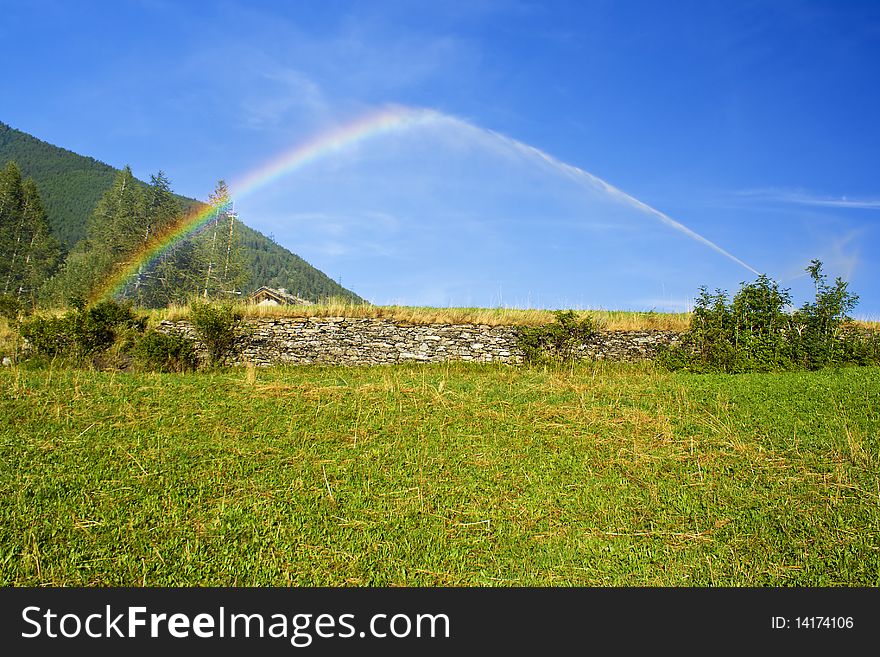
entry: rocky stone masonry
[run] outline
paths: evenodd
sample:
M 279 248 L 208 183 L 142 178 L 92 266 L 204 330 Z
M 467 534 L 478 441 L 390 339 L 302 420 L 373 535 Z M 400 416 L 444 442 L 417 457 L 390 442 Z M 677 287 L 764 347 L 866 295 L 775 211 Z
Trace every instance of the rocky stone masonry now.
M 251 363 L 261 366 L 286 363 L 303 364 L 311 363 L 353 365 L 389 364 L 405 362 L 440 362 L 452 360 L 478 362 L 520 363 L 523 353 L 516 346 L 516 327 L 463 324 L 432 324 L 422 325 L 384 319 L 354 319 L 339 317 L 315 318 L 258 318 L 246 320 L 237 341 L 235 363 Z M 655 355 L 658 346 L 672 344 L 678 340 L 680 333 L 669 331 L 612 331 L 600 333 L 582 348 L 582 353 L 589 358 L 628 361 L 650 358 Z M 195 333 L 190 323 L 162 321 L 157 330 L 166 332 L 178 330 L 195 339 Z

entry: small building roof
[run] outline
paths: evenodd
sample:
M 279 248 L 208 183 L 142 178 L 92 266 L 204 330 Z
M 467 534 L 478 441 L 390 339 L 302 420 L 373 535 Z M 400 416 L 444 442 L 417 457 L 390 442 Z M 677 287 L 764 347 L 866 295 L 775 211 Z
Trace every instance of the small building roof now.
M 278 289 L 265 286 L 261 286 L 249 296 L 249 300 L 253 303 L 258 303 L 268 301 L 273 301 L 280 305 L 311 305 L 311 302 L 307 300 L 292 294 L 283 288 Z

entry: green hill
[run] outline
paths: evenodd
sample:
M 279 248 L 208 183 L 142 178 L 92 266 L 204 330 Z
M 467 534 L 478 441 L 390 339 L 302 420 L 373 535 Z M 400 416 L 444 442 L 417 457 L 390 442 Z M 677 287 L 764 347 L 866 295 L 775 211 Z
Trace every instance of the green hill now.
M 23 175 L 35 181 L 47 211 L 51 230 L 68 250 L 85 236 L 87 219 L 104 193 L 111 185 L 119 170 L 99 161 L 50 144 L 0 122 L 0 167 L 11 159 L 17 163 Z M 284 288 L 297 295 L 314 301 L 332 296 L 341 297 L 352 302 L 363 301 L 358 295 L 344 288 L 301 258 L 254 229 L 242 224 L 240 236 L 249 279 L 243 290 L 246 294 L 262 285 Z M 177 195 L 185 208 L 201 202 Z

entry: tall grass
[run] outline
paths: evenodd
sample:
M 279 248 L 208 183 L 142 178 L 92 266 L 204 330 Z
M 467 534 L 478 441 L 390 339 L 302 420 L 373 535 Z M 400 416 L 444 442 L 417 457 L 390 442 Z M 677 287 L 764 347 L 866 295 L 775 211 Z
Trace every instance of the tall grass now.
M 6 355 L 14 353 L 18 338 L 18 334 L 14 327 L 11 327 L 8 320 L 4 317 L 0 317 L 0 355 Z
M 369 304 L 354 304 L 340 299 L 332 299 L 318 304 L 305 306 L 262 306 L 250 304 L 240 304 L 235 307 L 246 317 L 334 317 L 390 319 L 417 324 L 468 324 L 537 326 L 554 322 L 554 315 L 552 310 L 503 308 L 446 308 L 403 306 L 376 306 Z M 592 318 L 600 328 L 607 330 L 643 330 L 647 329 L 682 330 L 687 328 L 690 316 L 686 313 L 665 313 L 598 310 L 578 311 L 579 316 Z M 180 305 L 150 312 L 153 321 L 186 319 L 190 314 L 189 305 Z
M 554 322 L 553 310 L 544 309 L 490 308 L 450 308 L 411 306 L 378 306 L 367 303 L 354 303 L 341 298 L 330 298 L 316 304 L 305 306 L 262 306 L 246 303 L 234 304 L 234 309 L 246 318 L 285 317 L 299 318 L 318 317 L 336 317 L 389 319 L 416 324 L 482 324 L 492 326 L 540 326 Z M 617 331 L 658 330 L 683 331 L 689 328 L 691 313 L 664 313 L 652 311 L 635 311 L 593 309 L 577 311 L 578 317 L 590 317 L 600 330 Z M 172 304 L 168 308 L 138 311 L 149 316 L 150 323 L 154 325 L 163 320 L 174 321 L 189 318 L 190 304 Z M 870 318 L 855 321 L 860 326 L 880 330 L 880 320 Z M 39 314 L 45 316 L 63 315 L 64 309 L 40 309 Z M 0 325 L 0 346 L 7 329 L 1 320 Z

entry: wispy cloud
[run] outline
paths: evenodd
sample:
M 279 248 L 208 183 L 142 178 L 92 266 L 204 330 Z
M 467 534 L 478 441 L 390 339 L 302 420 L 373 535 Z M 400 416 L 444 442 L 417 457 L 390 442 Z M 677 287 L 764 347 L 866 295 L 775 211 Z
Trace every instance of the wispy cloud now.
M 784 203 L 818 207 L 826 207 L 854 209 L 880 210 L 880 198 L 852 198 L 845 196 L 836 197 L 816 195 L 803 190 L 796 190 L 780 188 L 765 188 L 763 189 L 747 190 L 739 192 L 737 196 L 754 200 L 777 203 Z
M 858 230 L 851 230 L 846 233 L 833 238 L 828 246 L 826 261 L 829 266 L 841 272 L 845 280 L 851 280 L 860 262 L 859 254 L 860 248 L 859 239 L 864 231 Z
M 826 272 L 831 272 L 833 276 L 841 276 L 846 280 L 851 280 L 857 270 L 861 265 L 861 242 L 865 236 L 865 231 L 861 229 L 851 229 L 841 233 L 828 233 L 823 235 L 821 252 L 812 254 L 810 259 L 817 257 L 823 262 Z M 805 258 L 793 264 L 782 274 L 780 282 L 788 283 L 804 279 L 808 276 L 807 267 L 810 261 Z
M 241 100 L 245 120 L 250 127 L 257 129 L 272 129 L 292 118 L 299 118 L 303 113 L 312 117 L 322 117 L 328 114 L 330 105 L 320 85 L 301 71 L 276 64 L 273 68 L 260 70 L 259 76 L 266 84 L 262 85 L 259 94 L 252 93 Z

